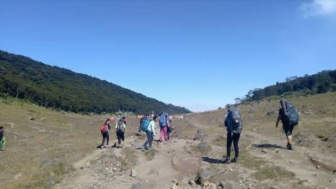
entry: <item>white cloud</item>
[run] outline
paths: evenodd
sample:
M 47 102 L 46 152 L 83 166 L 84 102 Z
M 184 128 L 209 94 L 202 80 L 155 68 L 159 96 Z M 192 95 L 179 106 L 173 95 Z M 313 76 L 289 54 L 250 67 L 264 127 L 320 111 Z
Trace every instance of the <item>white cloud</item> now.
M 301 8 L 302 8 L 303 12 L 305 17 L 320 16 L 332 16 L 332 17 L 336 16 L 336 0 L 312 0 L 312 2 L 310 3 L 304 3 Z

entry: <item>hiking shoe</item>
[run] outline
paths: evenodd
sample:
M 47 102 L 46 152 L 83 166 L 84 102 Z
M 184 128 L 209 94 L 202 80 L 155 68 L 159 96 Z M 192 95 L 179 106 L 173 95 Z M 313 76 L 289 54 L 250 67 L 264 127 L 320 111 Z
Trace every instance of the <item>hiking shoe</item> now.
M 290 144 L 288 145 L 287 146 L 288 151 L 289 150 L 293 150 L 293 148 L 291 144 Z
M 289 148 L 290 144 L 291 143 L 287 143 L 287 146 L 285 147 Z
M 225 157 L 223 163 L 229 163 L 230 161 L 230 157 Z
M 147 149 L 146 148 L 145 146 L 142 146 L 141 149 L 143 152 Z
M 232 163 L 237 163 L 238 159 L 237 157 L 236 157 L 232 159 L 231 162 Z

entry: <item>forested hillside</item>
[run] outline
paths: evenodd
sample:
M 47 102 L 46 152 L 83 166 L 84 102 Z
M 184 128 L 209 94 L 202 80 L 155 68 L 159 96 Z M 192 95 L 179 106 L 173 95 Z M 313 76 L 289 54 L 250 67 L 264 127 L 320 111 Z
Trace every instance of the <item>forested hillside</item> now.
M 76 73 L 70 70 L 44 64 L 23 56 L 0 51 L 0 95 L 3 97 L 9 96 L 30 101 L 44 107 L 52 108 L 66 111 L 86 113 L 97 113 L 108 112 L 125 111 L 137 113 L 146 113 L 152 111 L 159 112 L 164 110 L 170 113 L 189 113 L 187 109 L 158 101 L 109 82 L 83 74 Z
M 299 77 L 295 76 L 286 78 L 286 82 L 278 82 L 274 85 L 266 87 L 263 89 L 258 89 L 250 90 L 246 96 L 242 98 L 236 98 L 236 102 L 238 103 L 246 101 L 255 100 L 260 100 L 267 97 L 276 96 L 286 95 L 290 94 L 294 92 L 300 92 L 300 95 L 311 95 L 324 93 L 328 92 L 332 92 L 336 91 L 336 70 L 326 70 L 328 71 L 323 71 L 313 75 L 306 75 L 303 77 Z

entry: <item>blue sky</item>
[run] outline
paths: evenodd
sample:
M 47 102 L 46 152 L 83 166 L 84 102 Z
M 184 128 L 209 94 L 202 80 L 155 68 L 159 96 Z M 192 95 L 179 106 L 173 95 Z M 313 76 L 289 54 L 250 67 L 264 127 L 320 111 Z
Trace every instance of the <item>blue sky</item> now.
M 328 69 L 336 69 L 336 0 L 136 0 L 59 0 L 0 0 L 0 49 L 13 53 L 28 56 L 36 60 L 100 78 L 164 102 L 184 106 L 194 111 L 212 110 L 233 102 L 235 98 L 244 96 L 250 89 L 259 88 L 274 84 L 278 81 L 284 81 L 286 77 L 311 74 Z

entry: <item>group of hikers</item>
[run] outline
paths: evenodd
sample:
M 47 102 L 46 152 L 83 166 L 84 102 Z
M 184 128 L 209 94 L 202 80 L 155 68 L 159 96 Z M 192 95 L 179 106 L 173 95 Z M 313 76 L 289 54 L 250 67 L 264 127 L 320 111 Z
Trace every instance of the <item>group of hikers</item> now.
M 227 130 L 227 154 L 224 158 L 224 163 L 235 163 L 238 161 L 239 153 L 239 145 L 238 145 L 241 133 L 243 128 L 243 124 L 241 116 L 238 110 L 233 106 L 228 105 L 227 108 L 228 112 L 225 117 L 224 124 Z M 281 107 L 278 114 L 275 127 L 277 128 L 280 121 L 281 121 L 283 126 L 283 130 L 287 138 L 287 150 L 293 150 L 292 137 L 292 133 L 295 126 L 298 125 L 299 119 L 299 114 L 296 108 L 292 104 L 288 102 L 284 99 L 281 99 L 280 102 Z M 232 142 L 234 146 L 235 157 L 230 160 Z
M 127 122 L 127 121 L 126 117 L 122 117 L 117 119 L 115 127 L 116 135 L 118 141 L 118 145 L 121 147 L 123 146 L 125 138 L 125 133 Z M 102 143 L 100 146 L 101 149 L 106 148 L 109 144 L 109 136 L 112 128 L 110 124 L 111 122 L 112 121 L 116 119 L 113 117 L 109 117 L 111 118 L 107 118 L 103 125 L 102 125 L 100 129 L 102 136 Z M 105 140 L 106 142 L 106 146 L 105 145 Z
M 140 121 L 139 132 L 141 132 L 141 131 L 146 133 L 147 139 L 141 148 L 142 150 L 143 151 L 148 150 L 152 150 L 152 143 L 156 134 L 155 130 L 156 126 L 156 123 L 158 123 L 160 128 L 160 135 L 159 142 L 167 141 L 170 139 L 169 135 L 172 130 L 172 116 L 169 116 L 167 112 L 162 112 L 159 116 L 154 114 L 151 115 L 153 116 L 145 115 L 143 116 Z
M 141 151 L 149 150 L 153 150 L 152 145 L 154 138 L 156 135 L 156 125 L 158 124 L 160 129 L 160 133 L 159 142 L 168 141 L 170 137 L 169 138 L 169 134 L 172 130 L 172 116 L 169 116 L 168 113 L 164 112 L 159 115 L 155 115 L 152 111 L 152 114 L 143 115 L 140 121 L 139 128 L 138 132 L 146 132 L 147 139 L 141 147 Z M 224 120 L 224 124 L 226 128 L 227 132 L 227 153 L 224 157 L 224 163 L 235 163 L 238 161 L 239 153 L 239 141 L 241 133 L 243 129 L 243 122 L 240 113 L 235 106 L 229 105 L 225 108 L 227 108 L 227 113 Z M 292 104 L 288 102 L 284 99 L 281 99 L 280 102 L 281 107 L 276 121 L 276 129 L 280 121 L 282 121 L 283 129 L 286 135 L 287 139 L 287 149 L 293 150 L 292 137 L 292 133 L 295 126 L 298 125 L 299 119 L 299 115 L 297 110 Z M 115 128 L 118 141 L 118 143 L 122 148 L 125 138 L 125 131 L 127 123 L 126 119 L 127 118 L 123 117 L 116 120 L 116 124 Z M 107 146 L 109 143 L 109 133 L 111 129 L 110 122 L 115 119 L 112 117 L 107 119 L 101 129 L 103 139 L 102 142 L 101 147 L 104 148 L 105 140 Z M 233 159 L 230 159 L 231 155 L 231 147 L 233 143 L 235 155 Z
M 155 115 L 153 111 L 152 114 L 143 115 L 140 121 L 139 128 L 138 132 L 145 132 L 147 136 L 147 140 L 141 148 L 143 151 L 152 149 L 152 144 L 154 137 L 156 134 L 155 130 L 156 128 L 156 123 L 159 123 L 160 129 L 160 137 L 159 142 L 168 141 L 170 137 L 168 136 L 172 130 L 172 116 L 169 116 L 168 113 L 164 112 L 159 115 Z M 125 136 L 127 121 L 126 117 L 119 118 L 115 119 L 114 117 L 111 117 L 106 119 L 106 120 L 100 129 L 102 136 L 102 142 L 99 147 L 103 149 L 104 148 L 109 145 L 109 137 L 111 130 L 111 121 L 115 120 L 116 124 L 115 126 L 115 130 L 118 141 L 118 147 L 123 147 Z M 117 147 L 117 144 L 114 146 Z

